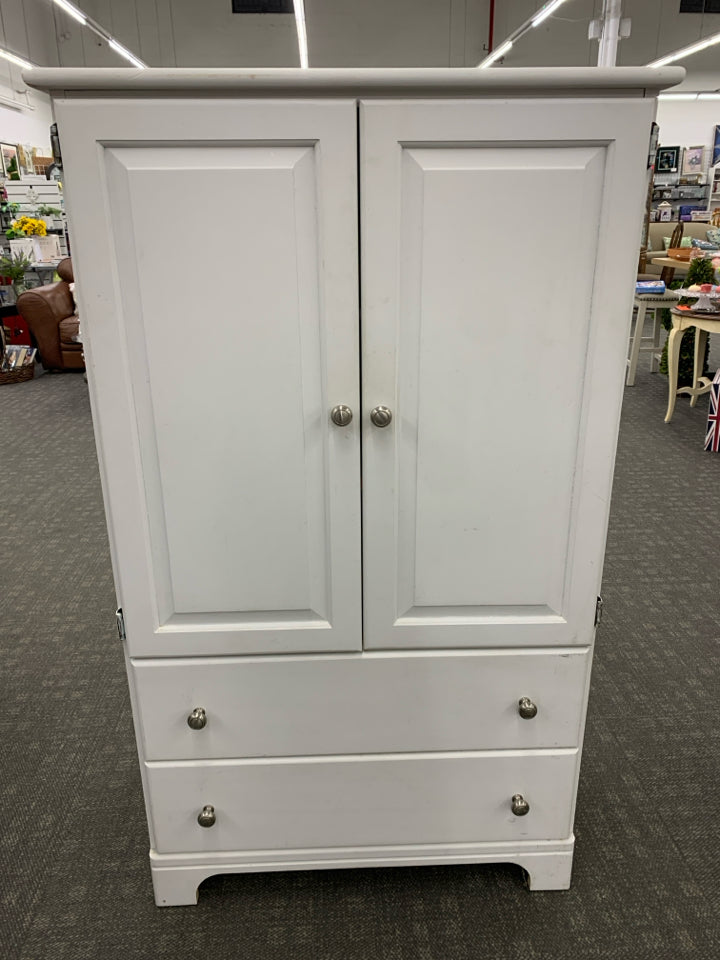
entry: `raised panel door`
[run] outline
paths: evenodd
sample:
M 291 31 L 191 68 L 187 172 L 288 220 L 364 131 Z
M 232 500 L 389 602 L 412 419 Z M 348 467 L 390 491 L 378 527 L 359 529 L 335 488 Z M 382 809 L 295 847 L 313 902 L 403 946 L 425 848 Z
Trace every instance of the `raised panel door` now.
M 363 519 L 365 646 L 369 648 L 584 644 L 592 641 L 595 600 L 600 581 L 643 192 L 651 103 L 638 102 L 368 102 L 361 105 L 361 221 L 363 336 Z M 370 412 L 379 403 L 391 408 L 394 417 L 387 427 L 374 426 Z
M 208 101 L 87 104 L 73 100 L 57 107 L 66 165 L 76 268 L 95 417 L 99 421 L 105 492 L 119 594 L 124 611 L 129 651 L 133 656 L 359 649 L 361 645 L 358 421 L 341 428 L 330 423 L 329 410 L 340 402 L 358 409 L 358 346 L 355 104 L 351 102 L 307 103 Z

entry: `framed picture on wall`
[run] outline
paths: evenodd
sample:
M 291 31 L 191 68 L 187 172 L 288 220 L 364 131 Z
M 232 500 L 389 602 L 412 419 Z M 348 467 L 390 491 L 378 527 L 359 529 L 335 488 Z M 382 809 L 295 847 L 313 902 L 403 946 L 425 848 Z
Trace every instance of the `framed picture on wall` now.
M 19 166 L 17 146 L 15 145 L 0 143 L 0 152 L 2 156 L 3 173 L 6 179 L 13 180 L 20 180 L 20 170 Z
M 683 154 L 682 175 L 697 175 L 702 174 L 704 157 L 704 146 L 691 146 L 685 148 Z
M 668 147 L 662 146 L 658 148 L 656 163 L 656 173 L 674 173 L 678 171 L 680 151 L 680 147 L 676 146 Z
M 714 129 L 712 164 L 713 167 L 720 163 L 720 125 L 716 125 Z
M 652 122 L 651 127 L 651 133 L 647 165 L 648 169 L 653 168 L 655 164 L 659 139 L 659 126 L 656 122 Z

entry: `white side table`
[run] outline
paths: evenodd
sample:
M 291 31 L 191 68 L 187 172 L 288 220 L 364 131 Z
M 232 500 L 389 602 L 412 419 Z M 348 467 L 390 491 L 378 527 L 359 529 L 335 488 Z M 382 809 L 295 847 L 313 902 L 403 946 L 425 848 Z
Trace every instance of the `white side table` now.
M 663 294 L 648 294 L 636 295 L 633 302 L 637 312 L 628 360 L 628 369 L 626 383 L 629 387 L 634 385 L 638 361 L 640 352 L 651 352 L 651 372 L 654 372 L 657 361 L 656 355 L 660 349 L 660 335 L 661 326 L 659 310 L 665 307 L 670 307 L 676 303 L 681 296 L 674 291 L 667 291 Z M 646 315 L 648 309 L 652 310 L 654 315 L 653 333 L 652 337 L 643 338 L 643 332 Z
M 716 319 L 711 316 L 694 314 L 690 311 L 680 311 L 673 308 L 672 313 L 673 328 L 669 334 L 668 345 L 668 369 L 669 391 L 668 406 L 665 418 L 666 423 L 672 419 L 677 395 L 686 393 L 691 396 L 690 407 L 696 406 L 698 397 L 710 391 L 712 380 L 701 375 L 708 333 L 720 333 L 720 315 Z M 685 331 L 693 327 L 696 331 L 694 354 L 693 386 L 677 388 L 680 349 L 681 341 Z

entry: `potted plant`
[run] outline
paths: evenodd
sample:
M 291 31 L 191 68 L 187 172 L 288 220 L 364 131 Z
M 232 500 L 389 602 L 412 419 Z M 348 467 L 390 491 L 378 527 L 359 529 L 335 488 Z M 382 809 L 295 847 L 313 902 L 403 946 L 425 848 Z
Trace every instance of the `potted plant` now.
M 19 210 L 19 204 L 5 200 L 1 200 L 0 203 L 0 223 L 3 229 L 7 227 L 9 229 L 10 222 L 17 217 Z
M 6 232 L 7 239 L 14 239 L 32 236 L 45 236 L 47 232 L 46 226 L 43 220 L 27 216 L 23 216 L 12 222 L 11 226 Z
M 683 281 L 674 281 L 669 288 L 687 288 L 694 284 L 700 285 L 715 282 L 715 275 L 716 267 L 714 262 L 699 255 L 691 260 L 686 277 Z M 693 329 L 688 331 L 682 338 L 680 349 L 678 372 L 678 386 L 693 386 L 694 356 L 694 350 L 696 331 Z M 668 342 L 666 341 L 661 357 L 659 369 L 661 374 L 668 375 Z M 668 330 L 672 330 L 672 318 L 670 310 L 664 310 L 662 316 L 663 327 Z M 702 368 L 700 375 L 705 377 L 708 373 L 709 339 L 706 345 Z M 678 304 L 691 304 L 695 301 L 682 297 Z
M 17 298 L 25 289 L 24 278 L 26 270 L 30 268 L 32 262 L 31 258 L 24 253 L 11 251 L 11 253 L 0 256 L 0 276 L 11 278 L 13 288 Z
M 34 237 L 42 237 L 47 235 L 47 230 L 44 222 L 39 219 L 27 216 L 23 216 L 12 222 L 11 226 L 5 233 L 10 245 L 11 252 L 23 252 L 28 258 L 37 256 L 32 239 Z
M 45 224 L 47 229 L 53 229 L 55 224 L 55 219 L 62 219 L 62 212 L 60 209 L 46 205 L 40 205 L 37 210 L 37 215 L 42 219 Z

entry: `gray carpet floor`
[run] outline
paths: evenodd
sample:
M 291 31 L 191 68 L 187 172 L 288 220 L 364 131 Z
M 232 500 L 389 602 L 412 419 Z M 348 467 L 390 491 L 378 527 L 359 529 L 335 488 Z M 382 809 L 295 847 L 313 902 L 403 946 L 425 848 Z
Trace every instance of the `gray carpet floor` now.
M 516 866 L 468 866 L 212 877 L 202 885 L 199 906 L 160 910 L 153 905 L 147 853 L 148 844 L 121 648 L 114 627 L 114 597 L 86 386 L 79 375 L 43 376 L 28 384 L 0 387 L 0 606 L 1 898 L 4 922 L 2 960 L 182 960 L 186 958 L 273 960 L 515 960 L 712 958 L 720 955 L 720 695 L 719 456 L 703 452 L 707 399 L 694 410 L 681 399 L 673 423 L 665 426 L 666 379 L 648 374 L 643 359 L 636 386 L 626 390 L 604 579 L 605 614 L 598 638 L 576 822 L 577 845 L 572 890 L 563 893 L 528 893 Z

